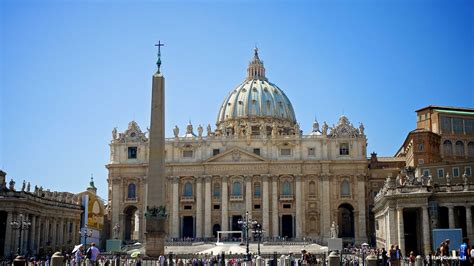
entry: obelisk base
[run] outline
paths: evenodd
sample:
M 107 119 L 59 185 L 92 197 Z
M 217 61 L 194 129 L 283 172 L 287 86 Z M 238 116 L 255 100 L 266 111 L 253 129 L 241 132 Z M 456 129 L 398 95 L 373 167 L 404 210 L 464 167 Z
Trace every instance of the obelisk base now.
M 146 256 L 151 257 L 158 257 L 165 254 L 164 247 L 165 247 L 166 231 L 165 229 L 166 219 L 162 218 L 158 218 L 152 217 L 154 218 L 146 218 L 146 230 L 145 237 L 146 241 L 145 246 L 145 250 Z

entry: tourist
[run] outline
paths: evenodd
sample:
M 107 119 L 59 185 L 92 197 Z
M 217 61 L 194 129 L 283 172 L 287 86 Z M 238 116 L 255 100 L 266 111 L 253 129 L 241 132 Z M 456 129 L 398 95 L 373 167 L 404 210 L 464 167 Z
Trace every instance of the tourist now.
M 460 266 L 471 266 L 470 259 L 468 259 L 469 251 L 469 239 L 466 237 L 464 237 L 462 242 L 460 246 L 459 253 Z
M 389 253 L 390 261 L 390 265 L 393 266 L 399 266 L 399 262 L 400 262 L 398 258 L 397 257 L 397 251 L 395 247 L 396 246 L 392 244 Z
M 87 257 L 90 261 L 93 266 L 97 265 L 97 260 L 100 253 L 99 249 L 96 247 L 94 242 L 92 242 L 91 245 L 87 251 Z
M 389 258 L 387 255 L 387 252 L 385 248 L 383 246 L 382 250 L 381 255 L 382 253 L 382 265 L 385 266 L 386 266 Z
M 415 255 L 413 251 L 412 250 L 409 254 L 409 264 L 412 265 L 415 263 Z
M 470 253 L 470 259 L 472 264 L 474 265 L 474 244 L 471 248 Z
M 84 247 L 83 245 L 79 245 L 81 246 L 75 251 L 74 256 L 75 265 L 81 265 L 81 264 L 83 257 L 83 253 Z

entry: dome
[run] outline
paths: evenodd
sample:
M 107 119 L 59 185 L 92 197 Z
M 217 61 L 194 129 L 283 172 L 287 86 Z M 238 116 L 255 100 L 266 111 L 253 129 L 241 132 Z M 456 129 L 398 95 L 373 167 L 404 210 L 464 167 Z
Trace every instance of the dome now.
M 269 81 L 265 76 L 265 69 L 262 62 L 259 58 L 257 48 L 255 48 L 254 58 L 250 63 L 248 69 L 248 76 L 245 81 L 232 90 L 223 102 L 220 108 L 216 124 L 218 129 L 224 130 L 229 127 L 233 128 L 237 124 L 244 126 L 248 123 L 254 123 L 252 126 L 263 123 L 271 126 L 274 122 L 283 127 L 294 127 L 296 123 L 295 113 L 292 105 L 290 101 L 283 91 L 277 86 Z

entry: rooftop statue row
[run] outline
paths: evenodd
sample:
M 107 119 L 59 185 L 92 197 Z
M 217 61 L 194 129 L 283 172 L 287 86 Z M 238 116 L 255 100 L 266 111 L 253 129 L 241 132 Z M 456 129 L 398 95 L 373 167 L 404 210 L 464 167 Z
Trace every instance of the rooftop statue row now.
M 407 193 L 432 192 L 440 192 L 463 191 L 469 191 L 472 183 L 469 178 L 466 172 L 462 175 L 462 183 L 453 183 L 451 176 L 447 173 L 443 183 L 435 183 L 431 175 L 425 176 L 415 177 L 413 169 L 409 167 L 402 170 L 400 174 L 394 179 L 387 177 L 383 186 L 375 197 L 375 201 L 380 200 L 383 196 L 396 194 Z
M 1 192 L 22 192 L 38 197 L 54 201 L 72 204 L 80 204 L 80 200 L 78 196 L 72 193 L 67 192 L 63 192 L 51 191 L 48 189 L 44 190 L 42 186 L 38 187 L 36 184 L 32 191 L 30 182 L 23 181 L 21 189 L 17 191 L 15 187 L 16 182 L 12 178 L 8 184 L 8 188 L 6 182 L 1 183 Z

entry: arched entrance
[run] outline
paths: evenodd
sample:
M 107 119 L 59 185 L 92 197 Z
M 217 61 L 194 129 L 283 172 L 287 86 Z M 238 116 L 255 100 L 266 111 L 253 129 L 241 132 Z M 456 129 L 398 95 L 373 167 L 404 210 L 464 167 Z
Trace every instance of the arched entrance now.
M 124 223 L 124 239 L 125 241 L 138 240 L 139 238 L 139 230 L 140 222 L 139 215 L 137 207 L 133 206 L 128 206 L 124 211 L 125 220 Z
M 214 224 L 213 227 L 213 236 L 216 237 L 217 237 L 217 232 L 220 231 L 221 231 L 221 226 L 218 224 Z
M 293 238 L 293 216 L 291 215 L 282 215 L 281 222 L 281 228 L 282 236 L 286 238 Z
M 352 206 L 350 204 L 344 203 L 345 204 L 341 204 L 338 208 L 338 215 L 339 233 L 339 237 L 344 238 L 354 238 L 355 234 L 354 225 L 354 210 Z

